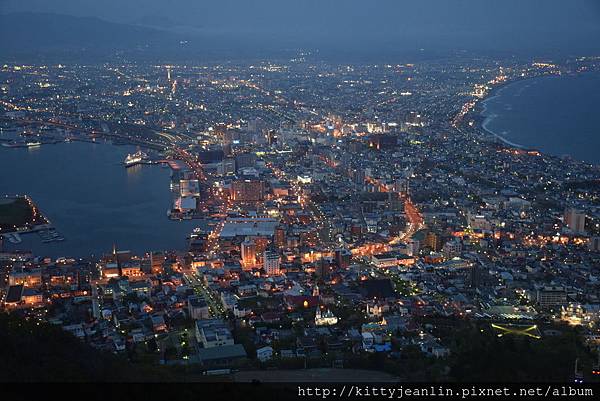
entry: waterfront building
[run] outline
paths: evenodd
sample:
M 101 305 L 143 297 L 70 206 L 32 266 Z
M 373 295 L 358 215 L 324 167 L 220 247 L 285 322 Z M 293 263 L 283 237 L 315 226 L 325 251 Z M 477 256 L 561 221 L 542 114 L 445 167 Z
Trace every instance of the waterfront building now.
M 158 274 L 163 273 L 164 269 L 163 265 L 166 259 L 164 254 L 160 252 L 151 252 L 150 255 L 151 273 L 154 274 Z
M 42 283 L 42 273 L 40 268 L 36 268 L 34 269 L 19 269 L 11 271 L 8 275 L 8 282 L 9 286 L 19 285 L 23 285 L 26 287 L 39 287 Z

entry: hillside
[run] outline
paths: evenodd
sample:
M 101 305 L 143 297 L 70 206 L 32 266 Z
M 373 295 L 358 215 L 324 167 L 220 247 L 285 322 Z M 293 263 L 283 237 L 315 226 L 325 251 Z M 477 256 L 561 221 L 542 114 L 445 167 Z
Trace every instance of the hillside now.
M 127 381 L 162 381 L 169 380 L 170 374 L 161 367 L 150 367 L 130 364 L 127 360 L 119 356 L 97 350 L 85 344 L 72 335 L 64 331 L 59 327 L 46 323 L 38 323 L 7 314 L 0 314 L 0 381 L 26 381 L 30 382 L 43 381 L 106 381 L 110 382 Z

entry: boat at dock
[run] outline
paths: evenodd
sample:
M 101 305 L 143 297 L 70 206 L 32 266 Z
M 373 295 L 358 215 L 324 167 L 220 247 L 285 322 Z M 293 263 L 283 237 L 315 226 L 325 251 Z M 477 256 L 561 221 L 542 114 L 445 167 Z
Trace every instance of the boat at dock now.
M 148 155 L 145 153 L 141 151 L 137 151 L 136 153 L 130 154 L 127 155 L 124 161 L 124 166 L 129 167 L 146 162 L 148 159 Z

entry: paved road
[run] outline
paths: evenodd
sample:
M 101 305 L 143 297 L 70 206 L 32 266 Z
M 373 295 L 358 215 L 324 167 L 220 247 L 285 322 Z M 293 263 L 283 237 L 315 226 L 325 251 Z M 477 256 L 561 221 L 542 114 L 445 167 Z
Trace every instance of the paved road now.
M 256 380 L 263 382 L 346 382 L 350 383 L 358 380 L 361 382 L 400 382 L 399 378 L 384 372 L 368 370 L 351 369 L 318 368 L 320 369 L 282 370 L 244 371 L 237 372 L 233 374 L 235 382 L 249 382 Z
M 192 273 L 185 273 L 184 276 L 189 285 L 193 287 L 199 295 L 200 295 L 204 298 L 208 305 L 212 316 L 215 317 L 222 317 L 226 312 L 219 299 L 214 295 L 210 289 L 206 287 L 202 281 L 198 278 L 196 274 Z

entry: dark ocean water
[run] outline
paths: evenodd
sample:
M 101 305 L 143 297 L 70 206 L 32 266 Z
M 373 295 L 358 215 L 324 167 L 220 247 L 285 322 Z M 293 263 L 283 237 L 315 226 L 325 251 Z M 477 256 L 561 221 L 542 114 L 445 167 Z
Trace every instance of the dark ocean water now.
M 127 153 L 135 152 L 135 147 L 74 142 L 54 145 L 44 145 L 38 148 L 0 148 L 0 194 L 28 194 L 66 240 L 62 242 L 43 243 L 37 234 L 22 235 L 23 242 L 17 245 L 5 242 L 6 248 L 33 250 L 37 255 L 82 257 L 102 254 L 112 249 L 113 243 L 120 249 L 127 249 L 140 253 L 153 250 L 184 249 L 186 245 L 186 238 L 200 222 L 189 221 L 177 222 L 167 219 L 166 212 L 173 200 L 169 187 L 171 170 L 155 165 L 146 165 L 126 168 L 121 164 Z
M 575 159 L 600 165 L 600 74 L 596 72 L 570 76 L 549 76 L 515 82 L 500 89 L 491 97 L 485 100 L 483 114 L 486 118 L 483 124 L 484 128 L 509 143 L 538 149 L 543 152 L 557 156 L 569 156 Z

